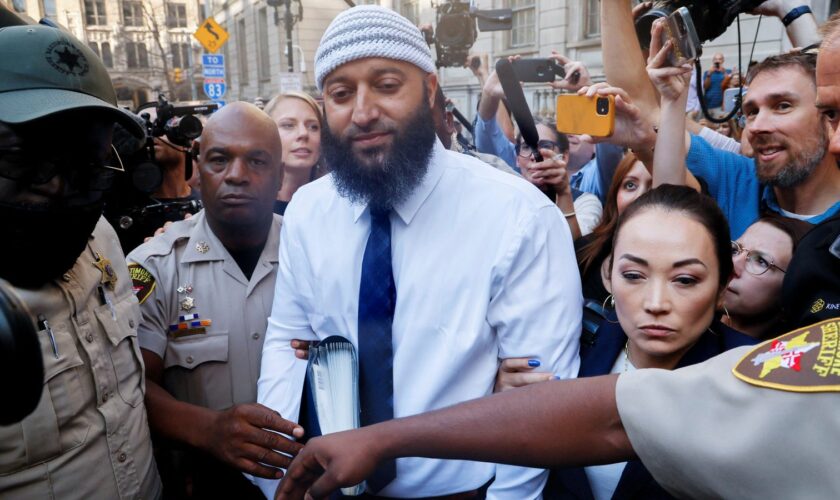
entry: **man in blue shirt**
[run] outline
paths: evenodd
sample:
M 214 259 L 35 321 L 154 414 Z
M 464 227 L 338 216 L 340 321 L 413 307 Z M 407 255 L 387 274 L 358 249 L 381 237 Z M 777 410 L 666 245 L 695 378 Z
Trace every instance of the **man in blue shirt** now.
M 721 108 L 723 101 L 723 91 L 722 84 L 726 76 L 730 74 L 730 70 L 724 68 L 724 57 L 722 53 L 716 53 L 713 57 L 713 64 L 710 70 L 704 72 L 704 85 L 706 105 L 708 109 Z

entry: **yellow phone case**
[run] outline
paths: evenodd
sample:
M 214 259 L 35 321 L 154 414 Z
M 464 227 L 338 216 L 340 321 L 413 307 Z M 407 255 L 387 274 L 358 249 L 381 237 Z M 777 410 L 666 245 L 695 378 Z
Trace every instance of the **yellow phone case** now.
M 557 97 L 556 106 L 556 126 L 558 131 L 569 134 L 586 134 L 596 137 L 606 137 L 612 135 L 614 129 L 615 115 L 615 105 L 613 96 L 598 96 L 590 97 L 573 94 L 562 94 Z M 598 98 L 609 100 L 609 108 L 605 114 L 598 114 Z

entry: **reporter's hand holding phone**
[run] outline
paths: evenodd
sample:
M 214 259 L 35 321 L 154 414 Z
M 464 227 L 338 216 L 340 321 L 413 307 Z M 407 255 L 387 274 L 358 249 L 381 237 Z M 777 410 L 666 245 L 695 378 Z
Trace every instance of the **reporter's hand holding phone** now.
M 670 39 L 663 45 L 661 41 L 665 24 L 663 20 L 659 19 L 652 24 L 650 54 L 647 63 L 647 69 L 649 77 L 663 100 L 675 101 L 683 95 L 687 96 L 687 92 L 690 81 L 692 66 L 688 62 L 678 66 L 669 66 L 668 58 L 673 49 L 673 43 Z
M 549 85 L 556 89 L 566 90 L 572 92 L 576 92 L 581 88 L 592 84 L 592 80 L 587 68 L 582 62 L 577 61 L 573 61 L 553 50 L 550 59 L 556 60 L 565 70 L 565 78 L 553 82 L 549 82 Z
M 656 136 L 653 126 L 641 111 L 633 102 L 625 90 L 605 82 L 601 82 L 578 90 L 578 94 L 590 97 L 597 96 L 614 96 L 615 120 L 613 134 L 608 137 L 593 137 L 589 135 L 583 135 L 582 139 L 591 143 L 607 142 L 624 147 L 630 148 L 636 151 L 647 151 L 652 149 L 656 140 Z

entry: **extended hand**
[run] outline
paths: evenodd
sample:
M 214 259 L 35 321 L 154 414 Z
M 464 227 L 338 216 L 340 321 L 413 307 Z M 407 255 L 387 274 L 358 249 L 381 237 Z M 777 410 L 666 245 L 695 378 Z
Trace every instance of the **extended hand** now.
M 661 38 L 664 27 L 664 23 L 661 19 L 654 22 L 651 33 L 650 55 L 647 62 L 647 70 L 649 77 L 663 99 L 675 102 L 683 93 L 687 92 L 692 69 L 691 64 L 687 63 L 675 67 L 668 65 L 668 56 L 673 49 L 672 41 L 668 40 L 663 46 L 661 42 Z
M 567 164 L 563 159 L 562 155 L 556 154 L 553 150 L 547 149 L 540 149 L 540 153 L 544 159 L 542 162 L 530 162 L 526 168 L 528 169 L 528 176 L 533 184 L 540 186 L 552 186 L 557 193 L 564 193 L 570 190 L 568 172 L 566 168 Z
M 564 67 L 565 75 L 563 79 L 548 83 L 555 88 L 575 92 L 585 86 L 591 85 L 592 80 L 587 68 L 582 62 L 577 61 L 573 61 L 560 54 L 553 50 L 550 58 L 554 59 Z
M 535 383 L 544 382 L 553 378 L 553 374 L 533 371 L 538 368 L 530 365 L 531 358 L 509 358 L 502 361 L 498 371 L 494 388 L 494 392 L 501 392 Z
M 260 404 L 241 404 L 220 412 L 214 418 L 208 438 L 207 450 L 217 458 L 246 473 L 265 478 L 274 479 L 282 477 L 282 472 L 276 468 L 287 468 L 292 460 L 288 457 L 277 452 L 279 451 L 294 456 L 304 447 L 278 433 L 282 433 L 299 438 L 303 436 L 303 427 L 282 418 L 280 414 Z
M 620 88 L 611 86 L 605 82 L 600 82 L 589 87 L 585 87 L 578 92 L 579 95 L 586 95 L 590 97 L 597 95 L 602 96 L 613 95 L 615 104 L 615 127 L 612 135 L 608 137 L 596 137 L 584 136 L 585 140 L 593 143 L 606 142 L 633 149 L 652 149 L 655 143 L 656 136 L 653 126 L 645 117 L 637 106 L 633 104 L 627 92 Z
M 352 486 L 360 483 L 372 474 L 379 460 L 375 447 L 376 439 L 367 437 L 370 427 L 338 433 L 312 439 L 293 461 L 275 494 L 275 500 L 285 500 L 309 498 L 316 500 L 324 498 L 339 488 Z

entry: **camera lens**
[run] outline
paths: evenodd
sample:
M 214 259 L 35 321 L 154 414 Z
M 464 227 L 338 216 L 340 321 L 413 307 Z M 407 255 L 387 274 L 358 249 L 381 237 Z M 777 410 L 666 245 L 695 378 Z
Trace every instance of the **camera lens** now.
M 596 102 L 596 113 L 603 116 L 608 114 L 610 109 L 610 102 L 608 98 L 604 97 L 599 97 Z

